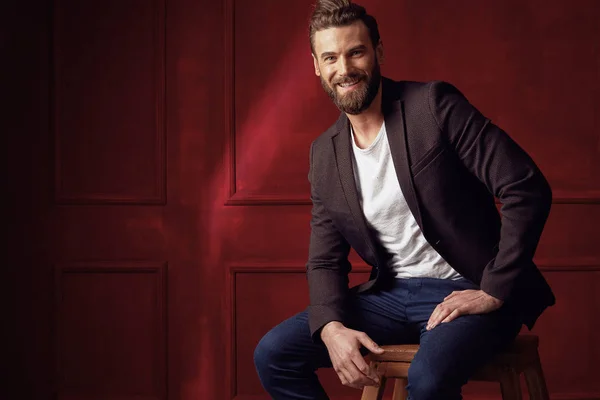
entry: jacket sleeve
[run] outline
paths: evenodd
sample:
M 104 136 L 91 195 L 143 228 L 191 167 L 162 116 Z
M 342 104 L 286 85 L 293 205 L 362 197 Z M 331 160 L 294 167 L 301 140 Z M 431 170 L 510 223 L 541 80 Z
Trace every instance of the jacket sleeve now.
M 547 181 L 530 156 L 502 130 L 485 117 L 453 86 L 447 83 L 438 81 L 430 83 L 429 92 L 429 101 L 430 109 L 444 137 L 455 150 L 465 167 L 481 181 L 502 204 L 500 210 L 502 222 L 498 254 L 484 268 L 480 286 L 483 291 L 501 300 L 508 300 L 515 289 L 520 274 L 528 268 L 535 268 L 533 257 L 550 210 L 552 199 L 551 189 Z
M 322 327 L 329 322 L 334 321 L 344 322 L 344 305 L 348 291 L 348 274 L 351 268 L 348 257 L 350 247 L 348 243 L 334 225 L 319 197 L 316 189 L 317 175 L 314 166 L 313 154 L 314 142 L 310 151 L 310 159 L 309 180 L 311 184 L 312 215 L 310 224 L 311 228 L 308 262 L 306 263 L 310 302 L 308 309 L 310 332 L 314 341 L 320 341 L 320 332 Z

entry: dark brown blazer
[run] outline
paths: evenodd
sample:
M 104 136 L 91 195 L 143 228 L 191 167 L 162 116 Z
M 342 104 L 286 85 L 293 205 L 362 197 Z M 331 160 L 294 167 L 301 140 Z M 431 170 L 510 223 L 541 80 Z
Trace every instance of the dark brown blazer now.
M 551 206 L 552 194 L 548 183 L 532 159 L 502 130 L 485 117 L 453 86 L 444 82 L 396 82 L 383 77 L 382 105 L 391 154 L 402 192 L 426 239 L 455 270 L 494 297 L 516 304 L 522 314 L 524 323 L 531 328 L 542 311 L 556 301 L 551 290 L 532 260 Z M 313 205 L 307 275 L 310 295 L 309 322 L 314 341 L 319 339 L 320 329 L 330 321 L 345 321 L 345 302 L 349 293 L 382 289 L 395 278 L 387 265 L 387 254 L 368 227 L 360 205 L 353 175 L 351 143 L 348 118 L 343 112 L 335 123 L 311 144 L 309 177 Z M 352 289 L 348 288 L 348 274 L 352 267 L 347 258 L 351 247 L 365 262 L 373 267 L 370 280 Z M 500 216 L 496 207 L 495 197 L 502 203 Z

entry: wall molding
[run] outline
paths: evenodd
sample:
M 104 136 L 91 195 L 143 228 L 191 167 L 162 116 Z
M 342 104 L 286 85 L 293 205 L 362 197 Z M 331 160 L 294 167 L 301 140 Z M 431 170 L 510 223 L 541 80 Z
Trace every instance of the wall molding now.
M 301 205 L 312 205 L 310 198 L 295 195 L 275 194 L 251 194 L 235 192 L 235 174 L 231 175 L 232 182 L 230 186 L 230 194 L 225 204 L 228 206 L 278 206 Z M 574 191 L 565 191 L 557 190 L 554 194 L 552 204 L 600 204 L 600 191 L 590 190 L 578 192 Z M 230 165 L 230 170 L 235 169 L 235 165 Z M 496 201 L 496 204 L 501 205 L 500 201 Z
M 54 367 L 53 376 L 57 399 L 63 400 L 95 400 L 104 399 L 113 400 L 130 398 L 137 400 L 166 400 L 168 395 L 168 326 L 167 312 L 168 308 L 167 279 L 168 262 L 162 262 L 133 260 L 113 261 L 89 261 L 57 263 L 53 265 L 54 275 L 54 303 L 52 323 L 54 339 Z M 157 319 L 159 321 L 156 334 L 159 335 L 157 353 L 157 363 L 155 367 L 161 380 L 154 385 L 156 393 L 146 396 L 121 395 L 117 394 L 104 396 L 79 392 L 75 394 L 63 389 L 61 375 L 61 341 L 63 328 L 60 322 L 62 298 L 62 280 L 66 274 L 152 274 L 156 276 L 157 294 L 158 298 L 156 306 Z
M 310 198 L 297 196 L 275 195 L 254 195 L 237 192 L 231 194 L 230 190 L 230 196 L 225 203 L 226 206 L 280 206 L 303 205 L 312 205 Z
M 600 190 L 594 190 L 572 191 L 562 190 L 558 189 L 553 191 L 553 204 L 600 204 Z
M 166 62 L 166 0 L 153 0 L 154 7 L 154 79 L 153 84 L 155 88 L 155 146 L 156 150 L 154 162 L 156 194 L 149 196 L 130 194 L 84 193 L 73 193 L 65 192 L 61 181 L 60 128 L 58 118 L 58 112 L 60 107 L 57 84 L 60 77 L 60 73 L 57 63 L 57 56 L 60 46 L 55 27 L 58 25 L 56 12 L 57 4 L 53 7 L 52 15 L 51 32 L 52 41 L 50 58 L 51 77 L 50 92 L 50 128 L 54 142 L 54 203 L 61 205 L 111 205 L 115 204 L 126 205 L 166 205 L 166 193 L 167 181 L 166 167 Z
M 223 34 L 224 40 L 224 98 L 225 128 L 228 135 L 228 143 L 227 162 L 224 164 L 228 166 L 229 190 L 228 200 L 226 200 L 225 205 L 240 205 L 235 203 L 229 204 L 236 193 L 236 153 L 235 110 L 235 17 L 234 0 L 224 0 L 224 21 L 223 26 L 224 30 Z
M 588 392 L 590 393 L 551 393 L 549 397 L 552 400 L 600 400 L 600 393 Z M 501 400 L 501 395 L 498 389 L 498 395 L 483 394 L 474 396 L 472 395 L 465 395 L 466 400 L 471 400 L 476 398 L 480 400 Z M 232 398 L 232 400 L 269 400 L 268 395 L 239 395 Z M 356 394 L 352 396 L 332 396 L 332 400 L 355 400 L 358 398 Z M 388 384 L 389 390 L 386 385 L 386 393 L 392 393 L 392 385 Z M 360 392 L 356 391 L 359 395 Z
M 167 398 L 160 398 L 155 396 L 135 395 L 95 395 L 73 394 L 57 394 L 56 397 L 57 400 L 162 400 Z
M 581 272 L 600 271 L 600 257 L 578 257 L 566 258 L 534 258 L 534 261 L 541 271 L 556 272 Z M 230 275 L 240 273 L 306 273 L 305 262 L 275 262 L 267 261 L 263 262 L 257 261 L 250 261 L 246 262 L 238 262 L 226 264 Z M 367 273 L 371 271 L 371 267 L 363 262 L 358 262 L 352 264 L 352 272 L 361 273 Z

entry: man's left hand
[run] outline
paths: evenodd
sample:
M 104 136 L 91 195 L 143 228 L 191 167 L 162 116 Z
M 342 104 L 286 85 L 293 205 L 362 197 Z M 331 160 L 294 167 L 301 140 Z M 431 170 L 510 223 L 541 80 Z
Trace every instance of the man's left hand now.
M 502 306 L 503 301 L 496 298 L 488 294 L 481 290 L 465 290 L 463 291 L 455 291 L 443 299 L 445 300 L 437 306 L 430 317 L 427 326 L 427 330 L 431 330 L 440 323 L 444 323 L 449 322 L 462 315 L 473 314 L 484 314 L 496 310 Z

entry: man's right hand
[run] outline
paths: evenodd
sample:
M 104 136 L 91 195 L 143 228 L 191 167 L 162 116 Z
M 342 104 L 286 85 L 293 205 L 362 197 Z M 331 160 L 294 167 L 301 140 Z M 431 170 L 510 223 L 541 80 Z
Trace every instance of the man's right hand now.
M 358 389 L 362 389 L 365 386 L 377 386 L 379 383 L 379 378 L 375 371 L 370 367 L 360 353 L 361 344 L 373 353 L 380 354 L 384 352 L 366 333 L 346 328 L 341 322 L 333 321 L 325 325 L 321 331 L 321 338 L 327 348 L 334 369 L 343 385 Z

